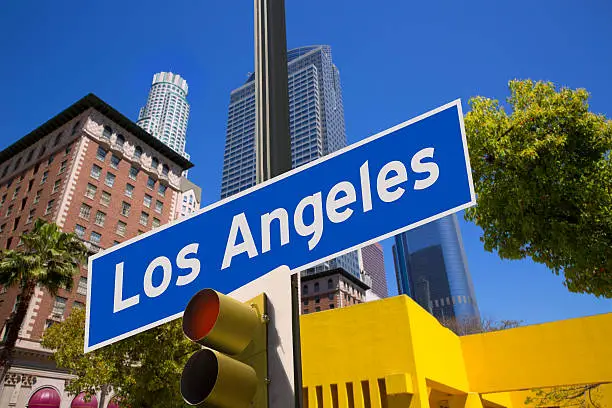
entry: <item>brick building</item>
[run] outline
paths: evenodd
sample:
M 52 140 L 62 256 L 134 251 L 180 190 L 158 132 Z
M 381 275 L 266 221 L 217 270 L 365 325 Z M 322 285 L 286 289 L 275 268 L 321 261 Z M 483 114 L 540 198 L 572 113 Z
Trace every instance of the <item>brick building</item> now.
M 316 274 L 306 275 L 301 277 L 301 290 L 302 312 L 303 314 L 344 307 L 365 302 L 366 292 L 370 287 L 352 274 L 348 273 L 342 268 L 336 268 Z
M 179 200 L 181 172 L 193 166 L 188 160 L 171 149 L 94 95 L 89 94 L 0 153 L 0 248 L 19 249 L 21 235 L 29 230 L 36 219 L 42 218 L 57 224 L 65 231 L 74 232 L 84 241 L 92 253 L 119 243 L 174 219 Z M 72 291 L 60 290 L 55 298 L 38 287 L 31 302 L 19 336 L 14 364 L 1 387 L 0 407 L 25 407 L 32 396 L 58 394 L 62 407 L 69 407 L 73 398 L 64 393 L 64 383 L 70 376 L 57 370 L 49 359 L 49 352 L 41 348 L 39 342 L 45 329 L 55 322 L 62 321 L 75 308 L 85 306 L 88 271 L 85 265 L 77 275 Z M 3 337 L 6 331 L 6 322 L 14 309 L 19 288 L 1 288 L 0 293 L 0 320 Z

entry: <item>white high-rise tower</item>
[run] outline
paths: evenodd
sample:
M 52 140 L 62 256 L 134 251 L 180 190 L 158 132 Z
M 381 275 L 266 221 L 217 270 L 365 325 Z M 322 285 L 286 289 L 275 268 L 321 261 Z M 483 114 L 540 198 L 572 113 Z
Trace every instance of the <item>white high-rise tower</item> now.
M 161 72 L 154 75 L 151 88 L 146 105 L 140 111 L 137 124 L 149 133 L 189 160 L 190 155 L 185 152 L 186 133 L 190 107 L 186 99 L 188 92 L 187 82 L 180 75 L 169 72 Z

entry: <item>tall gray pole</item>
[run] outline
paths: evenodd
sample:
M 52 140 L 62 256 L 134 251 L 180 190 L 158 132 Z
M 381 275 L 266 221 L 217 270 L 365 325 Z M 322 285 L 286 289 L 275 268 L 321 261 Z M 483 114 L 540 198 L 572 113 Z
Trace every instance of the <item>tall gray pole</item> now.
M 291 169 L 291 145 L 289 129 L 289 108 L 286 33 L 284 0 L 255 0 L 255 55 L 256 129 L 257 169 L 257 182 L 259 183 L 288 171 Z
M 256 182 L 260 183 L 292 169 L 289 117 L 288 76 L 285 13 L 284 0 L 255 0 L 255 87 L 256 119 Z M 300 304 L 299 289 L 300 285 L 299 274 L 291 276 L 292 318 L 294 373 L 294 384 L 295 408 L 303 407 L 299 312 Z

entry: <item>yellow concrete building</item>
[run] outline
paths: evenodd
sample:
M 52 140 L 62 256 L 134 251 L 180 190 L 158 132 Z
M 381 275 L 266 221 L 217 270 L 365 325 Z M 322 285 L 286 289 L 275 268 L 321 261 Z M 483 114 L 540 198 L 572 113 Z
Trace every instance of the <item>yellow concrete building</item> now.
M 439 324 L 437 320 L 406 295 L 303 316 L 301 322 L 304 405 L 309 408 L 439 408 L 524 407 L 526 398 L 533 389 L 575 384 L 612 383 L 612 313 L 493 332 L 459 337 Z M 604 385 L 597 388 L 599 407 L 612 407 L 612 385 Z

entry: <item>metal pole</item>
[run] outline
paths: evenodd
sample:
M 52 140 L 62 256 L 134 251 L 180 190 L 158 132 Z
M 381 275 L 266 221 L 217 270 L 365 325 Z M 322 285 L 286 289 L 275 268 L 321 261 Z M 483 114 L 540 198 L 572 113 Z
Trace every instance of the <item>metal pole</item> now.
M 255 55 L 256 124 L 257 182 L 259 183 L 291 170 L 291 143 L 289 129 L 289 109 L 285 14 L 284 0 L 255 0 Z
M 260 183 L 290 170 L 292 166 L 290 129 L 289 124 L 289 107 L 285 7 L 284 0 L 255 0 L 255 78 L 256 130 L 256 182 Z M 299 314 L 300 310 L 299 283 L 299 273 L 291 276 L 293 348 L 294 368 L 294 386 L 295 408 L 303 407 L 302 394 L 302 379 Z

